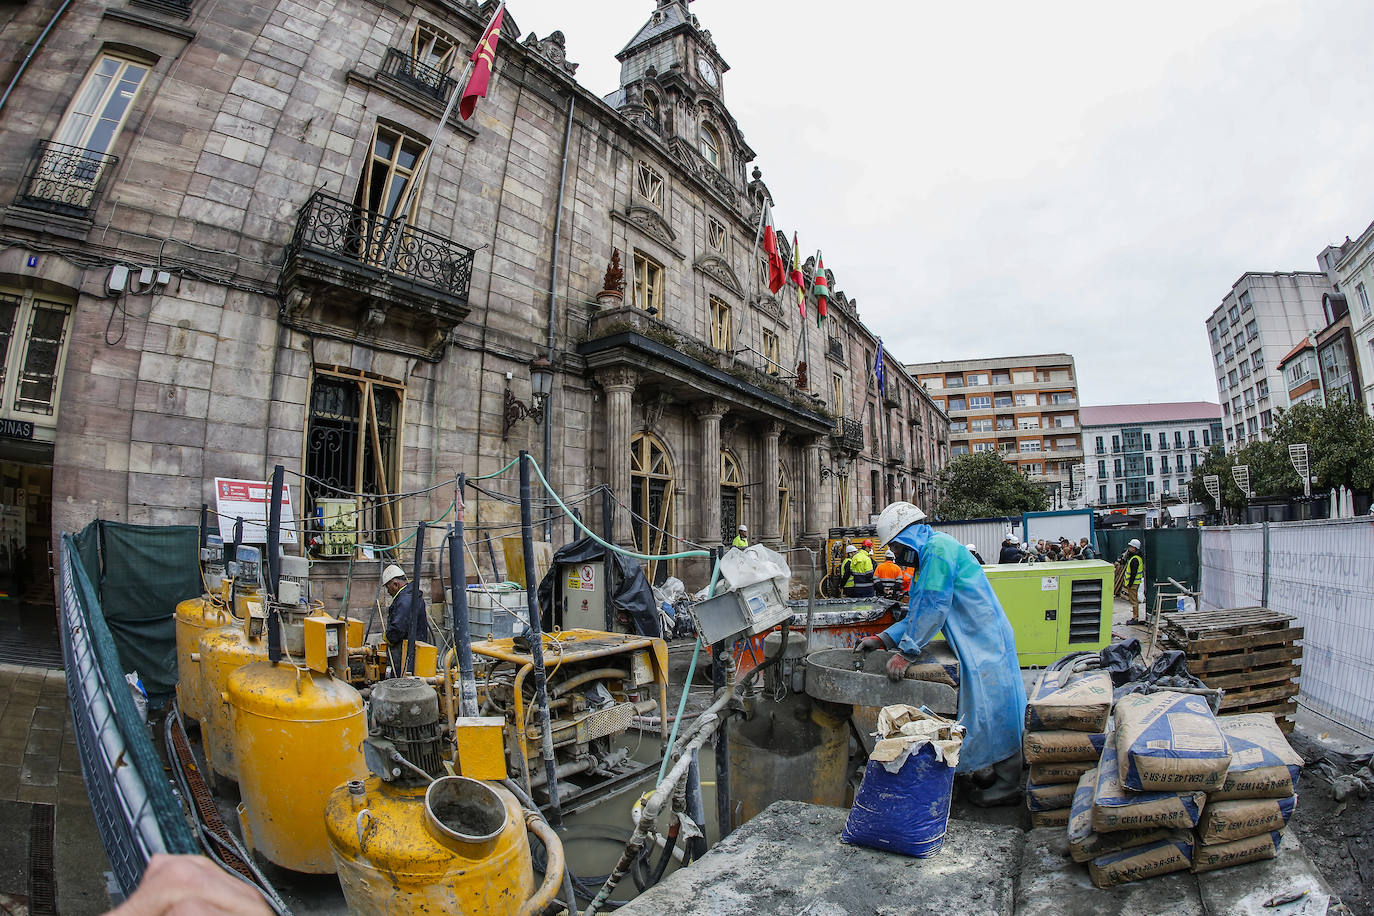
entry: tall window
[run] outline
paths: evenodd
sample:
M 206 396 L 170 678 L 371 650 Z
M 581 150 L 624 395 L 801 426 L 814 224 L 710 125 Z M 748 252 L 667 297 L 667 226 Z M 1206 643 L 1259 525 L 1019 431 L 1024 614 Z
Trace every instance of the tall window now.
M 1161 473 L 1166 474 L 1170 473 L 1169 456 L 1166 454 L 1161 456 L 1161 461 L 1160 465 L 1161 469 Z
M 762 332 L 763 353 L 768 371 L 775 371 L 780 369 L 780 347 L 778 335 L 772 330 L 765 328 Z
M 355 197 L 355 203 L 359 208 L 388 219 L 397 217 L 400 204 L 415 176 L 415 169 L 426 147 L 422 141 L 380 125 L 376 129 L 367 162 L 362 173 Z M 411 219 L 417 210 L 418 196 L 413 194 L 410 200 L 410 211 L 406 216 Z
M 711 333 L 711 345 L 715 348 L 721 350 L 729 350 L 732 346 L 731 321 L 731 309 L 726 303 L 712 296 L 709 301 L 710 307 Z
M 663 268 L 660 264 L 641 252 L 635 250 L 634 257 L 634 306 L 653 314 L 662 312 Z
M 437 83 L 447 74 L 452 64 L 456 44 L 453 39 L 428 24 L 421 23 L 417 28 L 412 39 L 412 58 L 418 63 L 432 71 L 432 77 Z M 418 72 L 422 77 L 431 76 L 422 70 Z
M 1095 436 L 1095 449 L 1096 453 L 1100 454 L 1104 453 L 1104 438 L 1101 436 Z
M 73 308 L 69 305 L 28 291 L 0 290 L 0 416 L 33 421 L 45 426 L 54 424 L 67 346 L 68 319 Z
M 647 554 L 661 554 L 669 552 L 672 546 L 669 533 L 673 527 L 675 477 L 667 451 L 662 442 L 650 433 L 641 433 L 634 436 L 631 442 L 631 507 L 637 517 L 631 520 L 635 550 Z M 651 583 L 659 584 L 671 574 L 669 566 L 660 561 L 647 561 L 646 574 Z
M 358 511 L 348 513 L 368 535 L 365 540 L 385 547 L 395 543 L 402 523 L 399 504 L 390 497 L 399 490 L 403 390 L 399 385 L 341 367 L 319 370 L 312 380 L 305 458 L 307 509 L 313 512 L 321 499 L 353 499 Z
M 721 143 L 718 135 L 710 124 L 702 123 L 699 133 L 699 149 L 703 157 L 714 167 L 719 170 L 723 170 L 721 151 Z
M 790 517 L 790 480 L 785 466 L 780 459 L 778 466 L 778 505 L 779 509 L 778 528 L 783 544 L 790 544 L 791 540 Z
M 1145 471 L 1146 475 L 1154 475 L 1154 464 L 1152 456 L 1146 456 L 1145 461 Z
M 845 407 L 843 395 L 843 383 L 842 376 L 837 373 L 832 373 L 832 380 L 831 403 L 832 410 L 836 416 L 844 416 L 845 412 Z
M 1144 439 L 1144 450 L 1148 451 L 1152 450 L 1152 434 L 1149 432 L 1145 432 L 1143 437 Z
M 1097 476 L 1104 479 L 1107 475 L 1106 464 L 1106 460 L 1098 460 L 1097 465 Z
M 661 210 L 663 206 L 664 190 L 664 182 L 662 176 L 646 163 L 641 160 L 637 166 L 637 190 L 640 197 L 643 201 Z
M 727 230 L 723 223 L 713 217 L 708 217 L 708 245 L 714 250 L 720 253 L 726 252 Z
M 741 522 L 741 497 L 743 481 L 738 462 L 728 449 L 722 449 L 720 453 L 719 482 L 722 542 L 727 544 L 732 541 Z
M 1357 298 L 1360 305 L 1362 317 L 1366 319 L 1371 318 L 1371 308 L 1370 301 L 1365 284 L 1362 282 L 1357 284 L 1356 289 Z

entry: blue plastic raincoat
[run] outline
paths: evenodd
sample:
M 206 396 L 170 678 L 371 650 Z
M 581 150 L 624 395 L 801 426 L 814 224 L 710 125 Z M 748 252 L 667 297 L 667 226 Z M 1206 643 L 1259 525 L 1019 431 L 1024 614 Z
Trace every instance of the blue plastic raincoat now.
M 880 635 L 885 644 L 913 656 L 941 631 L 960 661 L 959 718 L 968 730 L 957 769 L 965 773 L 984 768 L 1020 752 L 1025 711 L 1027 700 L 1017 658 L 1014 633 L 983 571 L 966 548 L 949 535 L 934 531 L 929 525 L 917 524 L 905 529 L 893 539 L 918 551 L 919 575 L 912 583 L 907 616 Z

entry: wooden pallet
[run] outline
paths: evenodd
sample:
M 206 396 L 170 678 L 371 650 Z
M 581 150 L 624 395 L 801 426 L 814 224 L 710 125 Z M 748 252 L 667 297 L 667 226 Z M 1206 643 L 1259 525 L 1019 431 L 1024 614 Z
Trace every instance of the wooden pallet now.
M 1164 629 L 1167 645 L 1184 651 L 1189 671 L 1210 687 L 1223 690 L 1221 713 L 1263 712 L 1272 713 L 1283 730 L 1291 733 L 1298 695 L 1302 648 L 1297 642 L 1303 638 L 1303 628 L 1291 625 L 1296 618 L 1264 608 L 1239 608 L 1233 609 L 1164 614 Z

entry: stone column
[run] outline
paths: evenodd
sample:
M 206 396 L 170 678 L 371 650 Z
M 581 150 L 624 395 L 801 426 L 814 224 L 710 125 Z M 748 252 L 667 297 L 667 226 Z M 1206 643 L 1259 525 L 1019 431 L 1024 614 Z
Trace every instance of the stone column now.
M 765 544 L 775 549 L 780 545 L 778 489 L 777 485 L 779 458 L 779 439 L 784 427 L 781 422 L 774 421 L 765 425 L 763 443 L 762 508 L 762 539 Z
M 606 461 L 606 481 L 616 499 L 627 506 L 631 504 L 630 446 L 633 434 L 632 395 L 641 378 L 640 373 L 633 369 L 620 367 L 597 372 L 596 379 L 606 393 L 606 420 L 604 442 Z M 632 543 L 631 521 L 629 515 L 622 508 L 615 511 L 614 540 L 623 546 Z
M 803 538 L 808 540 L 821 538 L 821 515 L 822 503 L 826 496 L 822 491 L 822 485 L 820 480 L 821 438 L 815 437 L 805 442 L 802 452 L 803 471 L 802 475 L 803 489 L 802 495 L 803 511 Z
M 721 542 L 721 524 L 719 474 L 721 445 L 721 421 L 728 410 L 728 403 L 718 400 L 709 400 L 695 404 L 695 412 L 700 422 L 701 442 L 701 461 L 700 482 L 697 497 L 700 502 L 700 521 L 701 527 L 698 541 L 705 546 L 719 546 Z

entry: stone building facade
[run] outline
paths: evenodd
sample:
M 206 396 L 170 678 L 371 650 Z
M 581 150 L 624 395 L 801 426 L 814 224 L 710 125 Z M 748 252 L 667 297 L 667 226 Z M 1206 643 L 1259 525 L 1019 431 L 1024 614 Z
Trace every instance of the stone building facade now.
M 439 123 L 466 60 L 496 5 L 452 0 L 279 0 L 251 5 L 188 0 L 45 0 L 16 7 L 0 35 L 8 95 L 0 105 L 0 143 L 16 153 L 0 162 L 0 299 L 10 310 L 4 414 L 33 424 L 33 436 L 0 440 L 4 458 L 50 471 L 51 531 L 75 530 L 95 517 L 143 523 L 193 523 L 219 477 L 261 479 L 279 462 L 288 468 L 306 516 L 359 492 L 352 515 L 364 541 L 386 546 L 452 500 L 452 486 L 397 502 L 394 495 L 500 469 L 522 448 L 537 457 L 563 495 L 609 484 L 617 502 L 615 537 L 653 553 L 717 543 L 738 522 L 773 546 L 815 541 L 831 525 L 865 522 L 888 498 L 930 499 L 948 451 L 948 418 L 891 356 L 885 397 L 872 382 L 877 340 L 831 274 L 829 318 L 817 327 L 815 299 L 800 316 L 794 287 L 769 295 L 754 245 L 768 189 L 725 102 L 726 61 L 684 1 L 659 0 L 621 57 L 623 85 L 604 100 L 578 84 L 561 32 L 523 37 L 508 9 L 489 93 L 470 120 Z M 469 502 L 468 525 L 507 534 L 519 516 L 508 500 Z M 546 365 L 553 371 L 546 399 L 531 393 Z M 489 482 L 491 492 L 514 493 L 509 480 Z

